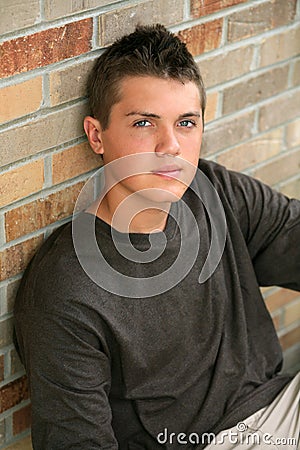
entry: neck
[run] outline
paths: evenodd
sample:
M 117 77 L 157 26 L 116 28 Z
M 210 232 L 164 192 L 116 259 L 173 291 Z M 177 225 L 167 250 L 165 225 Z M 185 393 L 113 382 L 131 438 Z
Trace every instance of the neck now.
M 140 233 L 149 233 L 157 231 L 164 231 L 170 208 L 170 203 L 156 203 L 150 200 L 137 196 L 134 197 L 134 201 L 129 201 L 125 199 L 117 201 L 113 201 L 109 194 L 105 196 L 97 210 L 96 215 L 117 230 L 121 232 Z

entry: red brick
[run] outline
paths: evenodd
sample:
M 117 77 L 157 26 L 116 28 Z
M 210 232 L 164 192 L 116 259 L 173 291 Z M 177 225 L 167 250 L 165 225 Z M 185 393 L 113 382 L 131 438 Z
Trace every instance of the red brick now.
M 30 428 L 31 424 L 31 405 L 28 405 L 23 408 L 17 411 L 13 414 L 13 434 L 15 435 L 21 433 L 26 430 Z
M 27 378 L 28 377 L 24 376 L 23 377 L 10 383 L 6 385 L 0 389 L 0 413 L 1 413 L 19 404 L 20 402 L 29 398 L 29 392 Z
M 222 35 L 223 19 L 218 19 L 213 21 L 202 24 L 183 30 L 178 33 L 178 37 L 184 42 L 185 42 L 189 51 L 195 56 L 209 51 L 218 48 L 220 45 Z
M 72 215 L 74 205 L 81 190 L 84 184 L 85 183 L 81 182 L 54 193 L 46 197 L 24 205 L 9 211 L 5 215 L 5 220 L 6 238 L 7 242 L 25 235 Z
M 238 4 L 246 2 L 248 0 L 191 0 L 191 13 L 194 18 L 195 18 L 207 15 Z
M 1 43 L 0 46 L 0 77 L 6 77 L 11 76 L 18 73 L 25 72 L 41 67 L 88 52 L 91 48 L 92 28 L 92 19 L 85 19 L 80 21 L 70 23 L 60 27 L 50 29 L 37 33 Z
M 24 270 L 37 249 L 43 242 L 43 236 L 38 236 L 8 248 L 0 253 L 0 281 L 4 280 L 18 274 Z

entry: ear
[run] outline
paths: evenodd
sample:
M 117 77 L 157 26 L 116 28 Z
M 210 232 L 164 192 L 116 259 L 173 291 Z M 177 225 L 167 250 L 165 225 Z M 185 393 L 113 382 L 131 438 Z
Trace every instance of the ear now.
M 98 120 L 90 116 L 86 116 L 84 120 L 84 129 L 88 139 L 90 145 L 93 151 L 97 154 L 103 154 L 104 152 L 101 136 L 102 131 L 100 123 Z

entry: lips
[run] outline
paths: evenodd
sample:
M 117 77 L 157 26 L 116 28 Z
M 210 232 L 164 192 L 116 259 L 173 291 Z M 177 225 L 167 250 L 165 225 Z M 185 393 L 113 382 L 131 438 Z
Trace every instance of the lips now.
M 155 174 L 156 175 L 164 176 L 168 177 L 177 178 L 179 175 L 182 169 L 179 166 L 175 165 L 168 165 L 157 168 L 151 172 Z

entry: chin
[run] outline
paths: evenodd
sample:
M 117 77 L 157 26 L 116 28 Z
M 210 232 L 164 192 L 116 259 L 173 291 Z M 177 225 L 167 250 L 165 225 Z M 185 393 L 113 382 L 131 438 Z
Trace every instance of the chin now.
M 160 188 L 151 190 L 153 189 L 140 194 L 150 202 L 157 203 L 174 203 L 180 200 L 184 194 L 187 188 L 183 189 L 184 188 L 178 189 L 180 188 L 174 189 L 169 189 L 163 188 L 165 189 L 158 189 Z

